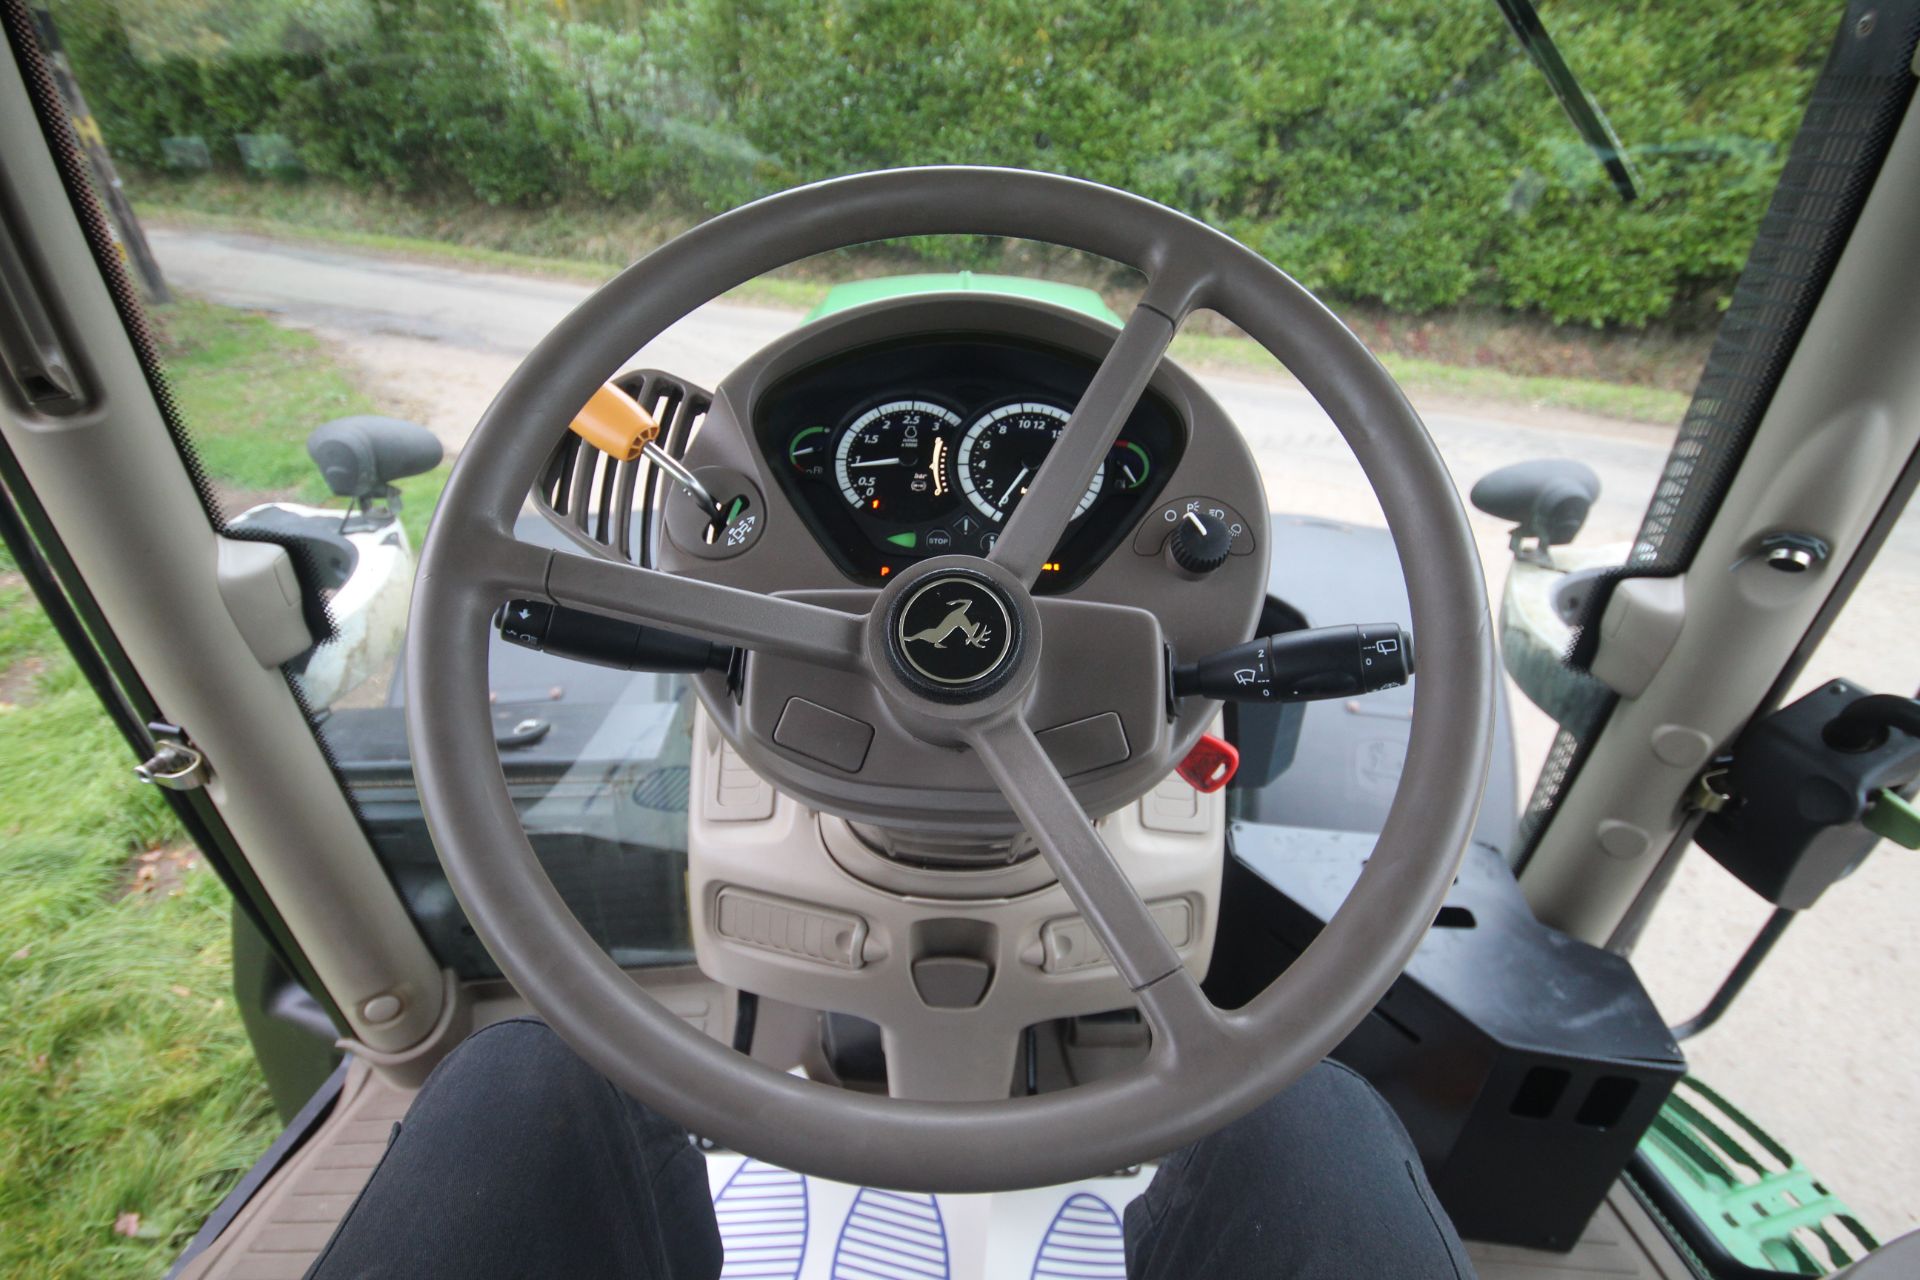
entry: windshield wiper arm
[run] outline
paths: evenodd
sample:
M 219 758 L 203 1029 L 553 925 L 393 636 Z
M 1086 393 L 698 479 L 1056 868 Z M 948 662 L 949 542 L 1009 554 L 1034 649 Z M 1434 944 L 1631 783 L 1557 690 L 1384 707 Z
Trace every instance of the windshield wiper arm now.
M 1541 71 L 1575 127 L 1604 168 L 1623 202 L 1632 202 L 1639 197 L 1639 187 L 1619 139 L 1602 110 L 1581 86 L 1542 23 L 1531 0 L 1494 0 L 1525 50 Z

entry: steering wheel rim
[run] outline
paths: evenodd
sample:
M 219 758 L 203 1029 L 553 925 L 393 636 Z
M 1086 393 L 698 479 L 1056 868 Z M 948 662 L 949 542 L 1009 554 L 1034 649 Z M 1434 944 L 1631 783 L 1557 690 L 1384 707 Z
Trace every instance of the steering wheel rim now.
M 874 172 L 793 189 L 714 218 L 660 247 L 595 293 L 536 345 L 483 416 L 452 474 L 422 551 L 407 645 L 407 725 L 422 806 L 441 861 L 468 917 L 513 985 L 578 1053 L 621 1088 L 701 1134 L 788 1168 L 849 1182 L 947 1193 L 1069 1182 L 1161 1155 L 1247 1112 L 1302 1075 L 1354 1027 L 1402 970 L 1444 900 L 1475 819 L 1490 756 L 1495 665 L 1479 559 L 1456 490 L 1424 426 L 1391 377 L 1337 318 L 1281 270 L 1220 232 L 1146 199 L 1078 179 L 1020 170 L 949 167 Z M 1343 432 L 1380 500 L 1404 569 L 1422 661 L 1405 772 L 1374 852 L 1340 910 L 1289 969 L 1239 1011 L 1217 1011 L 1183 970 L 1019 715 L 1020 697 L 997 690 L 974 712 L 929 714 L 927 725 L 977 749 L 1138 997 L 1154 1033 L 1148 1059 L 1130 1072 L 1053 1094 L 986 1102 L 905 1101 L 858 1094 L 773 1071 L 692 1028 L 630 981 L 579 924 L 546 877 L 515 814 L 494 747 L 486 700 L 488 618 L 508 596 L 533 594 L 835 665 L 861 662 L 877 631 L 865 618 L 769 597 L 521 544 L 510 531 L 554 439 L 607 376 L 679 318 L 737 285 L 802 257 L 865 242 L 932 234 L 982 234 L 1042 241 L 1093 253 L 1143 271 L 1149 287 L 985 566 L 1019 601 L 1086 484 L 1069 458 L 1104 448 L 1094 423 L 1125 417 L 1185 316 L 1204 306 L 1231 318 L 1297 376 Z

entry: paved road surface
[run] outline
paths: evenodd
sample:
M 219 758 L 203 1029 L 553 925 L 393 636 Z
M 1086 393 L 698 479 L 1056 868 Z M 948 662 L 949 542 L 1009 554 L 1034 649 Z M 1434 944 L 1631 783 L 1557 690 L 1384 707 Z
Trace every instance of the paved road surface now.
M 1733 1014 L 1688 1047 L 1696 1068 L 1756 1115 L 1887 1235 L 1920 1222 L 1920 1151 L 1911 1137 L 1920 1126 L 1920 1004 L 1910 994 L 1920 963 L 1911 907 L 1920 901 L 1920 856 L 1884 848 L 1860 874 L 1831 892 L 1819 911 L 1797 922 Z M 154 229 L 150 239 L 172 283 L 190 295 L 267 312 L 337 343 L 364 368 L 388 408 L 417 415 L 456 449 L 490 398 L 527 350 L 590 291 L 585 285 L 363 256 L 245 236 Z M 1462 488 L 1494 466 L 1532 457 L 1573 456 L 1594 466 L 1604 486 L 1581 543 L 1626 542 L 1637 527 L 1670 443 L 1670 431 L 1532 411 L 1433 403 L 1420 406 Z M 1274 509 L 1381 524 L 1378 507 L 1339 435 L 1311 399 L 1284 378 L 1208 375 L 1202 380 L 1251 439 Z M 1765 915 L 1765 908 L 1703 857 L 1686 866 L 1635 959 L 1664 1011 L 1675 1021 L 1695 1011 Z M 1805 684 L 1844 674 L 1871 687 L 1905 692 L 1920 682 L 1911 639 L 1920 620 L 1920 512 L 1910 513 Z M 717 302 L 687 318 L 637 357 L 710 386 L 746 356 L 799 322 L 796 312 Z M 1552 738 L 1552 724 L 1516 695 L 1516 733 L 1523 779 L 1529 783 Z M 1506 527 L 1475 512 L 1474 517 L 1488 579 L 1497 591 L 1506 565 Z

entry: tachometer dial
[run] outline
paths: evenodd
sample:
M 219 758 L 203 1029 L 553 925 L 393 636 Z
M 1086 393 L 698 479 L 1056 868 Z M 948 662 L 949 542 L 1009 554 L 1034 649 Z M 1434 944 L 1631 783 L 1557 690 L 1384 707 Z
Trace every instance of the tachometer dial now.
M 968 428 L 960 443 L 956 469 L 958 487 L 977 511 L 992 522 L 1003 522 L 1032 482 L 1070 416 L 1068 410 L 1046 403 L 1020 402 L 989 411 Z M 1104 462 L 1071 517 L 1078 520 L 1094 503 L 1105 480 L 1106 466 Z
M 863 413 L 844 429 L 835 452 L 834 474 L 843 497 L 853 507 L 879 519 L 912 524 L 938 517 L 957 501 L 948 479 L 947 460 L 960 417 L 940 405 L 916 399 L 887 402 Z

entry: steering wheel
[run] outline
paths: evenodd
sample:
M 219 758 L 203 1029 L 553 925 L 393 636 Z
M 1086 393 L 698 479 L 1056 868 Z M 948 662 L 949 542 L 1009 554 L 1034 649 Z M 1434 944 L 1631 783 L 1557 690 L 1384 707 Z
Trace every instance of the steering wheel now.
M 619 1087 L 699 1133 L 781 1166 L 854 1184 L 971 1193 L 1076 1180 L 1157 1157 L 1248 1112 L 1301 1076 L 1353 1028 L 1400 973 L 1446 897 L 1483 793 L 1491 740 L 1494 662 L 1480 563 L 1457 494 L 1433 442 L 1397 385 L 1357 339 L 1300 284 L 1226 235 L 1144 198 L 1080 180 L 1028 171 L 951 167 L 876 172 L 797 188 L 720 215 L 663 245 L 586 300 L 538 343 L 483 416 L 450 478 L 422 552 L 407 643 L 408 731 L 422 805 L 442 863 L 468 917 L 515 988 L 577 1052 Z M 545 875 L 514 812 L 494 745 L 486 696 L 489 617 L 511 596 L 535 596 L 869 680 L 899 722 L 924 740 L 977 755 L 1124 977 L 1152 1032 L 1146 1059 L 1114 1077 L 1049 1094 L 981 1102 L 906 1101 L 855 1093 L 772 1070 L 694 1029 L 628 978 L 580 926 Z M 1036 693 L 1042 635 L 1030 589 L 1184 318 L 1204 306 L 1235 322 L 1295 374 L 1342 430 L 1380 500 L 1403 565 L 1422 662 L 1404 776 L 1375 850 L 1343 905 L 1307 950 L 1261 994 L 1236 1011 L 1217 1010 L 1183 966 L 1022 715 Z M 1142 271 L 1148 286 L 989 556 L 926 559 L 890 580 L 864 615 L 518 542 L 511 531 L 552 445 L 580 407 L 625 360 L 687 313 L 741 283 L 804 257 L 861 243 L 943 233 L 1038 240 L 1096 254 Z M 929 583 L 972 584 L 1013 634 L 957 683 L 936 689 L 901 656 L 904 605 Z M 1137 670 L 1160 652 L 1088 653 L 1086 661 Z

